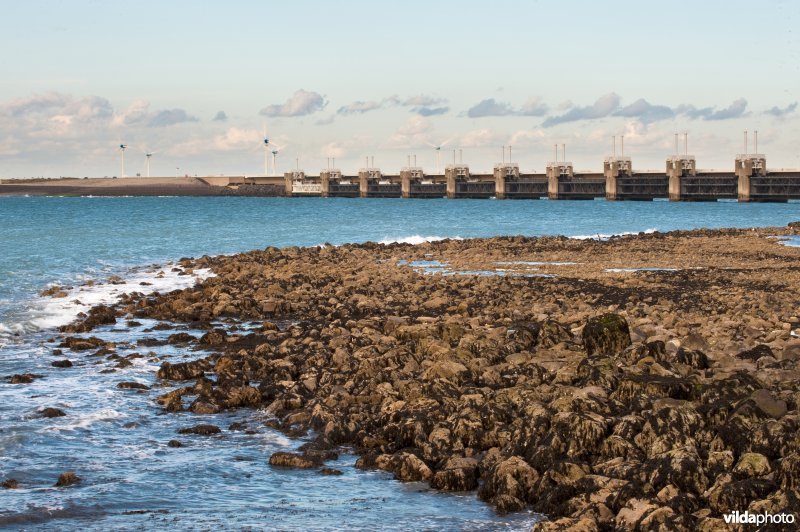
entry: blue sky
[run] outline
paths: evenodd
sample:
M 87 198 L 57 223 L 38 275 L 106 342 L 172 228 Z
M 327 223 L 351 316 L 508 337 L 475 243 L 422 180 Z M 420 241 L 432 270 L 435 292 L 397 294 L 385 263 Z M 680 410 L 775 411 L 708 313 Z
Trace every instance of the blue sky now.
M 487 169 L 501 157 L 501 145 L 514 144 L 514 157 L 525 170 L 543 170 L 555 143 L 567 143 L 567 157 L 579 169 L 598 169 L 610 149 L 611 135 L 625 135 L 626 155 L 632 156 L 636 168 L 662 168 L 675 131 L 689 131 L 689 147 L 701 168 L 729 168 L 742 146 L 742 129 L 759 130 L 759 151 L 767 153 L 769 167 L 799 167 L 800 111 L 795 103 L 800 99 L 800 5 L 796 2 L 651 2 L 409 1 L 384 5 L 363 1 L 316 2 L 90 1 L 6 2 L 0 22 L 0 177 L 118 174 L 118 140 L 128 143 L 126 174 L 144 171 L 143 148 L 154 150 L 153 173 L 231 174 L 263 172 L 262 127 L 281 149 L 277 169 L 299 164 L 314 173 L 333 155 L 344 170 L 357 168 L 368 154 L 383 168 L 395 170 L 413 153 L 424 168 L 433 169 L 432 143 L 463 148 L 464 158 L 475 170 Z

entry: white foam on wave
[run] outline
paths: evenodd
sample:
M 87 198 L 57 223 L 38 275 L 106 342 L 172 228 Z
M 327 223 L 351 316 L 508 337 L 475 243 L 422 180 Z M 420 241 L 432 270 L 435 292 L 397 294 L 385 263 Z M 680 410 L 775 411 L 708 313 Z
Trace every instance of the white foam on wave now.
M 117 420 L 126 417 L 122 412 L 109 408 L 106 408 L 84 414 L 79 414 L 68 423 L 48 426 L 43 430 L 50 431 L 58 431 L 82 429 L 88 429 L 97 422 L 108 422 Z
M 191 287 L 200 281 L 214 275 L 209 269 L 197 269 L 187 275 L 180 275 L 182 271 L 171 271 L 176 265 L 169 263 L 160 268 L 150 269 L 135 269 L 130 271 L 123 280 L 114 284 L 110 282 L 97 282 L 93 285 L 77 286 L 66 291 L 66 297 L 55 298 L 46 296 L 38 296 L 34 298 L 23 319 L 14 323 L 0 323 L 0 345 L 3 345 L 3 337 L 56 328 L 70 323 L 76 319 L 80 313 L 86 313 L 95 305 L 116 303 L 122 295 L 137 292 L 148 294 L 155 292 L 164 292 Z
M 610 234 L 579 235 L 568 236 L 572 239 L 583 240 L 599 240 L 604 241 L 609 239 L 613 237 L 625 236 L 630 235 L 637 235 L 640 233 L 639 231 L 627 231 L 622 233 Z M 651 228 L 640 232 L 641 233 L 650 234 L 654 233 L 659 230 L 656 228 Z
M 428 242 L 440 241 L 449 239 L 452 240 L 463 240 L 463 237 L 457 236 L 446 237 L 442 236 L 433 236 L 411 235 L 412 236 L 398 237 L 394 238 L 390 237 L 386 237 L 378 243 L 385 245 L 396 243 L 417 245 Z

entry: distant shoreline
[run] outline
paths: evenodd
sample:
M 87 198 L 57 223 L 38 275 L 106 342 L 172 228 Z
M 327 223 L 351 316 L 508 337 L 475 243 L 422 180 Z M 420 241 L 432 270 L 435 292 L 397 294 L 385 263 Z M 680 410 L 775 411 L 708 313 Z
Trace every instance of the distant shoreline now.
M 211 185 L 198 178 L 190 177 L 177 177 L 175 178 L 124 178 L 25 180 L 3 180 L 0 184 L 0 197 L 17 196 L 144 196 L 240 196 L 273 197 L 285 195 L 284 187 L 276 185 L 255 185 L 251 184 L 233 187 Z

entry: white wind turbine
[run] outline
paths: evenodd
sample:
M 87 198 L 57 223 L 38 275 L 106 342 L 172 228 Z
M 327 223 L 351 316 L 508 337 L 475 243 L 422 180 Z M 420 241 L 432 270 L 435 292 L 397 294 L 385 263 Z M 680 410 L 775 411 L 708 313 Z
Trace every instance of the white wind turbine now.
M 267 135 L 266 124 L 263 127 L 263 135 L 264 157 L 264 172 L 265 176 L 269 174 L 269 163 L 270 147 L 270 143 L 269 139 Z M 274 154 L 273 157 L 274 160 Z
M 150 151 L 145 148 L 143 151 L 145 155 L 146 159 L 146 175 L 149 179 L 150 175 L 150 169 L 151 157 L 155 154 L 159 152 L 155 151 Z
M 278 146 L 272 143 L 272 149 L 270 153 L 272 154 L 272 169 L 273 175 L 278 175 L 276 165 L 276 159 L 278 154 L 281 150 L 285 148 L 285 146 Z
M 120 152 L 121 158 L 121 167 L 120 178 L 125 177 L 124 162 L 124 156 L 125 150 L 129 146 L 125 144 L 120 141 L 119 147 L 118 148 Z
M 440 169 L 441 163 L 441 149 L 447 145 L 453 139 L 448 139 L 441 143 L 437 145 L 438 144 L 426 143 L 434 149 L 435 153 L 435 170 L 437 173 Z

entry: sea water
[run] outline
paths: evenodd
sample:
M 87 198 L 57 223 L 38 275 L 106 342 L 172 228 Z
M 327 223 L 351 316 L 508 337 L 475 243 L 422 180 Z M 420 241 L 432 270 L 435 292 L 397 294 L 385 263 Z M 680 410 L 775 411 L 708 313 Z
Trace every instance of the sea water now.
M 0 526 L 36 529 L 178 528 L 383 529 L 528 529 L 537 516 L 525 512 L 499 517 L 473 494 L 434 493 L 423 484 L 395 482 L 388 473 L 355 470 L 355 456 L 344 454 L 330 466 L 343 470 L 343 476 L 327 477 L 312 471 L 276 470 L 266 463 L 271 452 L 293 449 L 301 444 L 265 426 L 263 412 L 245 409 L 209 416 L 186 413 L 163 415 L 153 400 L 157 390 L 140 393 L 115 387 L 122 380 L 154 385 L 159 358 L 169 355 L 172 361 L 197 358 L 204 353 L 168 346 L 137 348 L 135 339 L 171 333 L 148 330 L 155 324 L 145 321 L 129 330 L 103 326 L 92 333 L 106 340 L 133 344 L 126 352 L 140 352 L 129 367 L 117 367 L 117 361 L 64 350 L 63 356 L 53 357 L 55 329 L 98 302 L 114 302 L 122 293 L 172 290 L 193 284 L 211 272 L 183 275 L 172 269 L 181 257 L 232 253 L 270 246 L 314 245 L 372 241 L 420 243 L 427 240 L 512 235 L 564 235 L 582 238 L 602 238 L 615 234 L 695 228 L 777 226 L 800 219 L 799 204 L 529 201 L 276 198 L 25 198 L 0 198 L 0 481 L 14 477 L 22 488 L 0 491 Z M 204 422 L 227 428 L 233 422 L 245 423 L 247 429 L 210 437 L 177 435 L 178 429 Z M 72 469 L 84 480 L 70 488 L 53 488 L 59 474 Z M 42 376 L 30 384 L 10 384 L 5 377 L 25 372 Z M 54 299 L 37 295 L 54 284 L 65 288 L 68 297 Z M 36 414 L 43 407 L 62 408 L 67 416 L 45 420 Z M 74 367 L 58 369 L 49 364 L 58 359 L 71 358 Z M 167 441 L 179 437 L 187 446 L 169 449 Z

